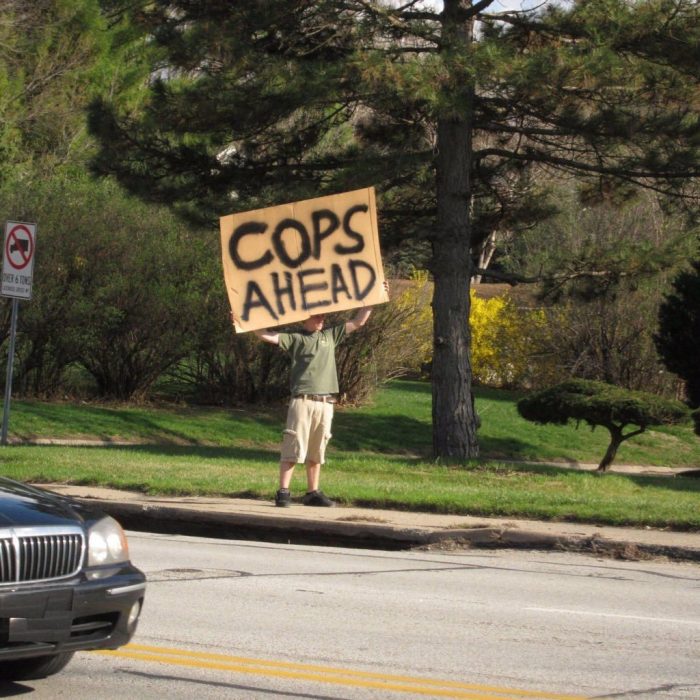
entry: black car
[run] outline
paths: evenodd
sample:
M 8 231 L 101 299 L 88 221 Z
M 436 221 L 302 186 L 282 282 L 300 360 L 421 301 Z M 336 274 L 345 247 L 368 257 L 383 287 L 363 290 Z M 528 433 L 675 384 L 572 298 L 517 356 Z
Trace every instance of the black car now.
M 143 604 L 146 583 L 144 574 L 130 563 L 127 542 L 121 526 L 112 518 L 77 502 L 41 489 L 0 477 L 0 680 L 24 680 L 40 678 L 61 671 L 77 650 L 114 649 L 127 643 L 134 634 Z

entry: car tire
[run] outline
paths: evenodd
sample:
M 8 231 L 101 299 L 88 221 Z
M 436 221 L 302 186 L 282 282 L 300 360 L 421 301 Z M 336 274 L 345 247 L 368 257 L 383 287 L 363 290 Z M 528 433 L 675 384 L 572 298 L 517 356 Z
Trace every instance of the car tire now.
M 3 662 L 0 662 L 0 680 L 11 681 L 31 680 L 40 679 L 57 673 L 63 669 L 73 657 L 74 652 L 65 652 L 57 654 Z

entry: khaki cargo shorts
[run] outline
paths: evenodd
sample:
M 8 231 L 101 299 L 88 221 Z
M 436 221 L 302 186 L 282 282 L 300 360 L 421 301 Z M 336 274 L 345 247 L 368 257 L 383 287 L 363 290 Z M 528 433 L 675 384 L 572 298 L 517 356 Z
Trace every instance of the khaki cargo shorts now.
M 286 427 L 283 433 L 283 438 L 281 450 L 281 462 L 296 463 L 312 462 L 320 464 L 325 463 L 325 452 L 326 446 L 331 437 L 331 428 L 333 416 L 333 403 L 319 401 L 301 397 L 291 399 L 288 410 Z

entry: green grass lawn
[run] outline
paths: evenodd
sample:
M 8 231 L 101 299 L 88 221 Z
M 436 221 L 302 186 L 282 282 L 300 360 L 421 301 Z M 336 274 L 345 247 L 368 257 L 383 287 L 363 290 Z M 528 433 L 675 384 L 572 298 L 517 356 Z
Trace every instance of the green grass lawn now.
M 322 480 L 325 491 L 345 504 L 468 514 L 583 521 L 608 524 L 700 529 L 700 479 L 600 474 L 520 461 L 598 462 L 607 444 L 607 432 L 588 428 L 537 426 L 520 419 L 515 408 L 516 396 L 504 391 L 482 390 L 477 394 L 477 408 L 483 420 L 479 435 L 483 458 L 466 464 L 439 464 L 431 460 L 431 395 L 428 383 L 398 381 L 379 392 L 371 406 L 338 409 L 333 438 Z M 0 473 L 26 481 L 102 485 L 160 494 L 219 495 L 271 498 L 276 487 L 278 446 L 285 408 L 282 404 L 265 410 L 102 406 L 17 401 L 12 404 L 9 436 L 26 440 L 38 438 L 83 438 L 135 443 L 105 447 L 12 445 L 0 448 Z M 691 468 L 700 466 L 700 441 L 688 425 L 651 431 L 622 445 L 616 462 Z M 303 493 L 305 482 L 300 468 L 293 484 L 295 495 Z

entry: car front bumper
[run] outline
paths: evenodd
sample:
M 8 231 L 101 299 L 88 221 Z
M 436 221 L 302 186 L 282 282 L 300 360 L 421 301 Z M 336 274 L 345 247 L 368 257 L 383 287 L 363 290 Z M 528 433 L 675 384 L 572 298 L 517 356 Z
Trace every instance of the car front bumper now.
M 115 649 L 129 642 L 135 631 L 145 592 L 146 583 L 144 573 L 127 563 L 105 576 L 89 580 L 90 572 L 81 574 L 80 578 L 59 583 L 16 586 L 8 589 L 0 589 L 0 661 L 92 649 Z

